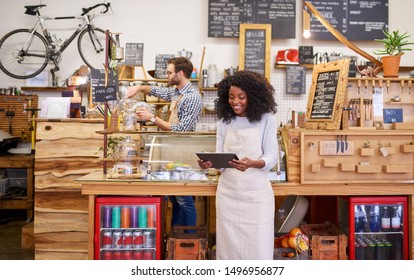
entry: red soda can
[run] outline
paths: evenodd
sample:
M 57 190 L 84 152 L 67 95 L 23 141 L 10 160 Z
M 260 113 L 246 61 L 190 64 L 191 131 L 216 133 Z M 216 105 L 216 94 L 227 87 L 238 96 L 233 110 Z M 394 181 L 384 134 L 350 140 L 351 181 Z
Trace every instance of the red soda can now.
M 143 260 L 153 260 L 153 251 L 149 250 L 147 250 L 143 252 Z
M 122 255 L 122 259 L 125 260 L 131 260 L 133 259 L 133 255 L 132 251 L 128 250 L 126 251 L 124 251 Z
M 103 230 L 102 237 L 102 244 L 101 248 L 106 249 L 110 249 L 112 247 L 113 239 L 112 235 L 112 231 L 108 230 L 104 231 Z
M 127 230 L 123 232 L 123 237 L 122 235 L 123 241 L 123 248 L 126 249 L 132 249 L 133 247 L 133 240 L 132 231 L 127 231 Z
M 134 231 L 133 234 L 133 246 L 135 249 L 139 249 L 143 247 L 143 236 L 142 231 Z
M 102 256 L 101 259 L 104 260 L 112 260 L 113 258 L 113 252 L 109 250 L 106 250 L 102 252 Z
M 143 260 L 143 251 L 134 251 L 133 254 L 133 260 Z
M 118 249 L 122 249 L 123 245 L 122 244 L 123 240 L 123 236 L 122 231 L 114 231 L 112 237 L 112 248 Z
M 122 260 L 122 254 L 123 256 L 122 251 L 115 251 L 113 254 L 113 260 Z

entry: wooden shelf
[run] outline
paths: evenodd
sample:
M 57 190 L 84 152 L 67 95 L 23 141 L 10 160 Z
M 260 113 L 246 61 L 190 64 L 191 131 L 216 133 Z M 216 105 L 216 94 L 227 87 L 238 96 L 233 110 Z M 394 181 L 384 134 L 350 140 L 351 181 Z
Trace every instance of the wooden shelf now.
M 67 87 L 21 87 L 21 91 L 39 92 L 61 92 L 67 90 Z

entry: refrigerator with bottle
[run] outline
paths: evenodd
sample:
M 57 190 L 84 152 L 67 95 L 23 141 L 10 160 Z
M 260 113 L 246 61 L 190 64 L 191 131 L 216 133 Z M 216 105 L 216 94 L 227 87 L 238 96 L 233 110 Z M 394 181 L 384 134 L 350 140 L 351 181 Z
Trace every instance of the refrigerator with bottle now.
M 362 196 L 356 197 L 338 197 L 337 224 L 340 229 L 348 235 L 349 245 L 349 259 L 362 260 L 408 260 L 408 231 L 407 198 L 402 196 L 372 196 L 368 197 Z
M 157 260 L 161 259 L 162 245 L 162 197 L 113 196 L 104 196 L 100 197 L 96 197 L 95 206 L 95 214 L 94 255 L 94 259 L 101 260 Z

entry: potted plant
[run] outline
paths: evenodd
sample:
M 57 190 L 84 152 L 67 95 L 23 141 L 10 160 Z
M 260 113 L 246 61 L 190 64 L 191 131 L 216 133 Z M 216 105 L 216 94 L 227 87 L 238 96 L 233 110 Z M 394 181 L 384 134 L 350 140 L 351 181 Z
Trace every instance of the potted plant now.
M 399 75 L 399 69 L 400 61 L 403 51 L 411 51 L 412 49 L 405 46 L 413 44 L 414 43 L 406 41 L 410 36 L 406 32 L 401 34 L 399 30 L 391 32 L 387 30 L 383 30 L 384 36 L 386 36 L 382 39 L 374 39 L 378 42 L 383 43 L 384 48 L 373 52 L 377 55 L 383 55 L 381 60 L 383 64 L 383 76 L 389 78 L 397 78 Z

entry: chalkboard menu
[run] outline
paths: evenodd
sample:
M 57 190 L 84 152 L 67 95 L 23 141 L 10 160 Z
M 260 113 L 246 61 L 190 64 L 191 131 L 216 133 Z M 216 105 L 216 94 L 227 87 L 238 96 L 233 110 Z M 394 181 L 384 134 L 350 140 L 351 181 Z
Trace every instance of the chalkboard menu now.
M 168 77 L 167 70 L 168 60 L 176 56 L 173 54 L 158 54 L 156 55 L 155 64 L 155 71 L 154 78 L 159 79 L 167 79 Z
M 295 38 L 296 18 L 296 0 L 209 0 L 208 13 L 208 37 L 224 37 L 235 38 L 239 37 L 239 24 L 270 24 L 272 27 L 272 38 L 278 38 L 282 39 L 289 38 Z
M 310 119 L 332 119 L 334 108 L 338 82 L 339 74 L 339 69 L 334 71 L 326 72 L 319 73 L 317 80 L 316 90 L 314 94 L 314 100 L 311 112 Z
M 332 26 L 346 37 L 349 41 L 366 41 L 381 38 L 383 38 L 382 29 L 388 29 L 388 0 L 364 1 L 335 0 L 329 1 L 322 1 L 310 0 L 309 2 L 315 7 Z M 321 40 L 336 40 L 322 24 L 315 17 L 311 17 L 311 33 L 312 39 Z
M 302 64 L 314 64 L 313 51 L 313 46 L 300 46 L 298 47 L 299 53 L 299 63 Z
M 143 50 L 144 44 L 142 43 L 126 43 L 125 58 L 125 65 L 132 66 L 142 66 L 143 64 Z
M 307 120 L 306 125 L 306 129 L 339 129 L 340 127 L 347 85 L 349 67 L 350 63 L 350 59 L 343 59 L 321 64 L 316 64 L 313 68 L 311 89 L 310 89 L 306 116 Z
M 306 92 L 306 67 L 302 66 L 286 66 L 286 93 L 289 94 L 305 94 Z
M 241 24 L 240 27 L 239 48 L 240 46 L 240 63 L 239 68 L 243 70 L 249 70 L 263 74 L 266 78 L 270 79 L 270 55 L 271 35 L 270 37 L 271 29 L 271 25 L 267 24 Z
M 105 69 L 90 69 L 90 78 L 92 93 L 92 102 L 96 103 L 97 102 L 104 102 L 114 100 L 116 100 L 116 92 L 118 92 L 118 77 L 114 70 L 109 70 L 107 85 L 105 82 Z

